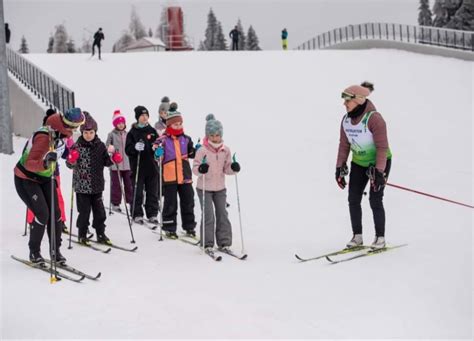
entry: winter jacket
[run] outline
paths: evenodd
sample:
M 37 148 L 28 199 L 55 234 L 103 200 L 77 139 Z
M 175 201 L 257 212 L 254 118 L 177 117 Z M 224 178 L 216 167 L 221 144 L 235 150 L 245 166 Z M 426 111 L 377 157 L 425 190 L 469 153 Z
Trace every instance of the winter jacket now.
M 193 165 L 193 173 L 198 176 L 197 187 L 198 189 L 203 190 L 203 175 L 199 173 L 198 169 L 204 157 L 206 157 L 206 162 L 209 166 L 208 173 L 205 174 L 205 191 L 219 191 L 225 189 L 225 175 L 232 175 L 236 173 L 231 168 L 231 153 L 229 148 L 223 144 L 222 146 L 216 149 L 208 143 L 207 138 L 204 138 L 202 147 L 197 150 Z
M 126 142 L 127 132 L 124 130 L 121 131 L 114 128 L 107 136 L 106 145 L 107 149 L 112 144 L 117 152 L 118 151 L 123 157 L 123 161 L 119 165 L 115 165 L 115 164 L 111 166 L 111 170 L 118 170 L 122 171 L 131 169 L 129 159 L 125 152 L 125 148 Z
M 229 36 L 233 41 L 238 41 L 240 36 L 240 32 L 236 29 L 234 27 L 234 29 L 230 31 Z
M 377 112 L 373 103 L 367 99 L 367 104 L 363 113 L 355 118 L 350 118 L 352 124 L 357 125 L 368 112 L 374 112 L 370 117 L 367 123 L 367 127 L 373 136 L 373 140 L 376 150 L 376 157 L 375 164 L 376 168 L 382 172 L 385 170 L 387 159 L 391 159 L 391 152 L 390 152 L 387 134 L 386 124 L 381 114 Z M 340 140 L 337 159 L 336 163 L 336 167 L 340 167 L 347 161 L 351 148 L 351 144 L 343 128 L 343 122 L 347 115 L 344 115 L 340 128 Z
M 166 124 L 166 122 L 160 117 L 158 121 L 157 121 L 155 125 L 155 129 L 160 137 L 161 136 L 164 134 L 167 127 Z
M 89 194 L 97 194 L 104 191 L 104 175 L 103 173 L 104 167 L 110 167 L 113 163 L 108 153 L 105 145 L 96 134 L 96 137 L 88 143 L 81 135 L 71 149 L 76 149 L 80 155 L 75 165 L 66 162 L 66 164 L 69 168 L 73 168 L 73 186 L 76 193 Z
M 94 34 L 94 42 L 92 42 L 96 45 L 100 45 L 99 46 L 101 45 L 101 40 L 104 40 L 105 38 L 104 34 L 102 33 L 104 32 L 98 31 Z
M 288 38 L 288 32 L 285 30 L 283 30 L 281 34 L 281 39 L 284 40 Z
M 21 178 L 43 183 L 44 183 L 50 180 L 51 174 L 55 169 L 57 163 L 52 163 L 50 169 L 45 169 L 44 164 L 44 157 L 49 151 L 50 145 L 50 135 L 46 126 L 43 126 L 35 132 L 26 144 L 23 150 L 22 155 L 14 170 L 15 175 Z M 62 137 L 71 137 L 71 132 L 64 127 L 60 114 L 54 114 L 48 118 L 47 123 L 54 131 L 51 137 L 55 139 L 54 144 L 57 146 Z
M 161 144 L 164 150 L 162 163 L 163 171 L 163 185 L 192 183 L 192 173 L 189 161 L 190 158 L 194 158 L 195 152 L 192 139 L 188 135 L 183 134 L 176 136 L 165 134 L 156 141 L 156 143 Z
M 141 128 L 134 122 L 131 129 L 127 134 L 126 140 L 125 151 L 129 158 L 131 170 L 134 175 L 136 171 L 139 153 L 135 148 L 135 144 L 140 141 L 143 141 L 145 148 L 140 154 L 140 163 L 139 176 L 158 176 L 158 167 L 156 162 L 154 159 L 154 152 L 152 147 L 153 142 L 157 139 L 158 135 L 155 129 L 149 125 Z

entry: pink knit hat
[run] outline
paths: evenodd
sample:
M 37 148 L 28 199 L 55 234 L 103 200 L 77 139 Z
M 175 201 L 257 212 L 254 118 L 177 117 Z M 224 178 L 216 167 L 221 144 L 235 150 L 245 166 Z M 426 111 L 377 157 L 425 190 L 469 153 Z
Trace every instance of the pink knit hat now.
M 115 128 L 121 123 L 125 124 L 126 122 L 125 117 L 121 114 L 120 110 L 115 110 L 113 116 L 113 122 L 112 120 L 113 125 Z
M 368 82 L 365 82 L 361 84 L 363 85 L 354 85 L 350 86 L 344 90 L 342 94 L 342 98 L 354 100 L 356 103 L 360 105 L 364 103 L 366 99 L 371 93 L 373 90 L 373 84 L 372 84 Z

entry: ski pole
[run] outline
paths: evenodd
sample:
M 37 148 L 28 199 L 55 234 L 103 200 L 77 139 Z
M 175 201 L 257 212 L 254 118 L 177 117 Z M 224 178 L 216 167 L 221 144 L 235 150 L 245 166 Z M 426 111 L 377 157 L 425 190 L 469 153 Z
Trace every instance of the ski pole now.
M 162 162 L 163 156 L 160 156 L 159 159 L 159 197 L 158 201 L 159 209 L 159 213 L 160 217 L 159 222 L 159 226 L 160 232 L 159 230 L 160 237 L 159 241 L 163 241 L 162 233 L 163 219 L 162 192 Z
M 390 183 L 386 183 L 386 185 L 400 189 L 418 194 L 430 197 L 436 199 L 449 202 L 455 204 L 463 206 L 470 208 L 474 208 L 474 206 L 462 203 L 448 199 L 437 196 L 419 191 L 411 189 L 405 187 Z
M 124 201 L 127 218 L 132 238 L 131 243 L 135 243 L 132 227 L 132 224 L 130 216 L 127 205 L 124 187 L 124 183 L 122 183 L 122 181 L 123 179 L 119 169 L 118 173 L 120 189 L 122 193 L 122 197 Z
M 235 174 L 236 192 L 237 196 L 238 212 L 240 229 L 241 239 L 241 244 L 242 248 L 241 250 L 242 254 L 245 254 L 245 251 L 243 233 L 242 222 L 241 215 L 240 198 L 239 193 L 238 178 L 237 174 Z M 233 158 L 233 162 L 236 162 L 236 155 L 234 152 Z
M 25 223 L 24 234 L 21 236 L 26 236 L 27 234 L 28 218 L 28 207 L 26 207 Z
M 55 170 L 55 164 L 50 163 L 52 164 L 48 164 L 48 167 L 51 168 L 51 172 L 50 180 L 51 184 L 50 217 L 50 246 L 50 283 L 55 283 L 58 279 L 56 276 L 57 265 L 56 262 L 56 234 L 55 227 L 56 229 L 55 212 L 55 204 L 54 195 L 56 191 L 55 178 L 54 172 Z M 54 151 L 54 139 L 52 133 L 53 131 L 51 127 L 49 127 L 49 141 L 50 145 L 49 147 L 49 151 Z
M 112 215 L 112 207 L 111 209 L 112 203 L 112 171 L 111 169 L 109 173 L 110 177 L 109 176 L 110 180 L 110 184 L 109 201 L 109 216 Z
M 140 163 L 141 153 L 141 151 L 139 151 L 137 162 L 135 178 L 134 190 L 133 197 L 132 210 L 131 214 L 132 218 L 133 219 L 135 211 L 136 198 L 137 190 L 138 179 Z
M 71 184 L 71 189 L 70 208 L 70 219 L 69 238 L 69 242 L 68 249 L 72 249 L 72 244 L 71 246 L 72 239 L 72 235 L 73 219 L 73 215 L 74 209 L 73 211 L 74 203 L 74 172 L 73 174 Z
M 202 245 L 202 249 L 205 253 L 205 244 L 206 238 L 205 240 L 206 235 L 205 226 L 205 201 L 206 197 L 205 192 L 205 184 L 206 174 L 203 174 L 203 180 L 202 199 L 202 238 L 203 242 Z M 201 164 L 203 164 L 207 163 L 207 160 L 205 155 L 202 160 Z

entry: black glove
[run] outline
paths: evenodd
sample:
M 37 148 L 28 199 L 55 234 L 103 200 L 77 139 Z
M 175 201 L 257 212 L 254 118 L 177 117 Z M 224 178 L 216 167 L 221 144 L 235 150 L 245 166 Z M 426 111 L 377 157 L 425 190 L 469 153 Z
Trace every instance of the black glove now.
M 241 168 L 239 163 L 238 162 L 235 162 L 231 163 L 231 168 L 235 173 L 236 171 L 236 173 L 240 171 Z
M 57 157 L 58 157 L 57 153 L 53 151 L 51 151 L 44 155 L 43 162 L 44 168 L 49 168 L 49 164 L 50 166 L 51 162 L 53 162 L 57 161 Z
M 205 163 L 204 163 L 200 164 L 200 165 L 198 169 L 199 173 L 204 174 L 208 173 L 209 168 L 209 164 Z
M 344 189 L 346 186 L 345 176 L 348 175 L 348 169 L 346 164 L 343 164 L 341 167 L 337 167 L 336 170 L 335 176 L 338 186 L 342 189 Z
M 378 169 L 374 168 L 374 176 L 372 181 L 372 185 L 374 192 L 376 192 L 380 191 L 384 187 L 386 183 L 386 179 L 384 173 L 380 172 Z

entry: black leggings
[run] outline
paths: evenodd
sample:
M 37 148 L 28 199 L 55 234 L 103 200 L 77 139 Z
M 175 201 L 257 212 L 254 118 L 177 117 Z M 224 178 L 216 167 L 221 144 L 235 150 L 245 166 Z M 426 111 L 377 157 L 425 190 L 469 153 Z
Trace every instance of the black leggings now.
M 360 166 L 352 162 L 349 178 L 349 193 L 348 197 L 350 214 L 353 234 L 362 234 L 362 212 L 361 203 L 364 190 L 369 180 L 369 179 L 366 173 L 369 168 Z M 376 236 L 385 236 L 385 212 L 383 204 L 384 187 L 377 192 L 374 192 L 372 186 L 370 186 L 369 198 L 370 206 L 372 210 L 375 228 Z M 385 171 L 387 179 L 390 172 L 391 164 L 391 160 L 387 160 Z
M 48 237 L 50 237 L 51 188 L 51 181 L 42 184 L 37 182 L 21 178 L 15 176 L 15 185 L 17 193 L 29 209 L 34 213 L 35 217 L 31 227 L 29 246 L 31 252 L 39 252 L 46 225 L 48 226 Z M 58 203 L 57 193 L 55 184 L 53 192 L 55 209 L 55 221 L 56 249 L 59 249 L 61 242 L 61 225 L 60 223 L 61 215 Z

